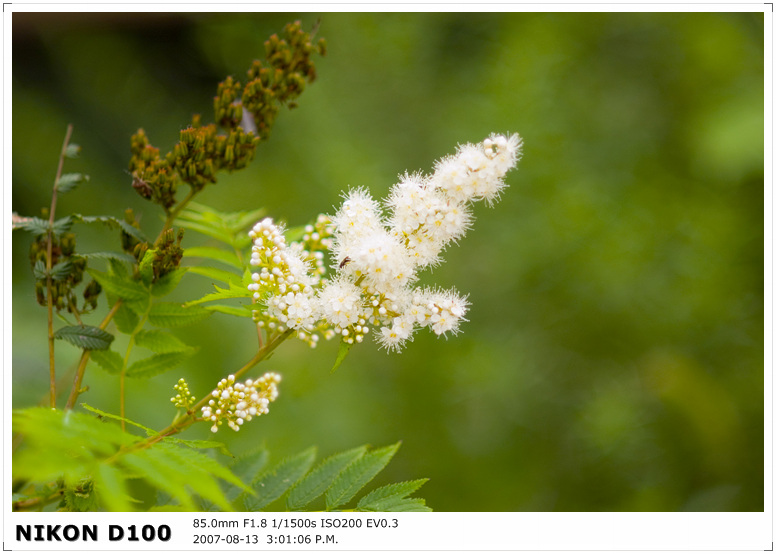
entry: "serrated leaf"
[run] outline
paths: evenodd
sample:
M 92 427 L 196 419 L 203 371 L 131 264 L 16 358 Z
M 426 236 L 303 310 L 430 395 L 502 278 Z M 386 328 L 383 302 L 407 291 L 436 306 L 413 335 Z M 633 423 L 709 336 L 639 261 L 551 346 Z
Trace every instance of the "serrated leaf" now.
M 68 144 L 65 150 L 65 157 L 72 159 L 77 158 L 80 153 L 81 149 L 80 145 L 72 143 Z
M 85 403 L 81 403 L 81 406 L 85 409 L 100 416 L 101 417 L 121 421 L 141 429 L 148 434 L 157 434 L 154 430 L 126 418 L 100 410 L 89 405 Z
M 183 352 L 158 353 L 146 358 L 141 359 L 135 362 L 128 367 L 125 373 L 127 377 L 138 378 L 149 378 L 163 373 L 173 369 L 182 363 L 194 353 L 195 349 L 191 348 L 190 350 Z
M 65 260 L 67 261 L 60 262 L 54 265 L 51 270 L 51 275 L 52 279 L 56 281 L 60 281 L 66 279 L 70 274 L 73 268 L 72 264 L 69 260 Z
M 108 216 L 84 216 L 80 214 L 73 214 L 67 217 L 73 222 L 78 222 L 87 224 L 100 223 L 108 226 L 114 229 L 120 229 L 129 235 L 141 242 L 148 242 L 148 240 L 142 231 L 123 220 Z
M 337 478 L 326 493 L 326 500 L 327 510 L 331 510 L 347 503 L 387 465 L 400 446 L 399 442 L 392 445 L 371 451 L 347 467 Z
M 182 445 L 196 449 L 216 449 L 223 454 L 230 457 L 234 457 L 228 449 L 225 444 L 217 441 L 197 440 L 186 440 L 175 437 L 165 437 L 162 441 Z
M 114 339 L 113 335 L 97 327 L 84 325 L 77 325 L 60 328 L 54 335 L 54 339 L 63 339 L 83 349 L 90 350 L 106 350 Z
M 135 330 L 139 322 L 139 317 L 131 308 L 127 303 L 122 303 L 114 316 L 113 320 L 120 332 L 126 334 L 132 334 Z M 110 303 L 115 303 L 115 299 L 114 301 L 109 300 Z
M 91 352 L 91 360 L 95 362 L 101 368 L 107 372 L 113 374 L 119 374 L 123 367 L 123 358 L 117 352 L 110 350 L 95 350 Z
M 326 459 L 300 481 L 296 483 L 290 491 L 287 501 L 288 508 L 292 510 L 299 510 L 323 494 L 331 485 L 340 473 L 349 465 L 363 456 L 367 449 L 366 445 L 355 448 L 332 456 Z
M 185 326 L 199 322 L 211 315 L 211 312 L 201 307 L 185 307 L 177 303 L 165 302 L 160 302 L 153 305 L 149 313 L 149 322 L 153 325 L 159 327 L 178 327 Z
M 125 264 L 134 264 L 136 260 L 133 256 L 125 253 L 109 252 L 93 252 L 95 253 L 80 254 L 80 257 L 89 260 L 95 259 L 98 260 L 115 260 Z
M 342 363 L 349 352 L 353 345 L 354 344 L 347 343 L 343 338 L 339 345 L 338 354 L 330 373 L 334 373 Z
M 241 284 L 241 276 L 229 271 L 218 268 L 207 266 L 192 266 L 187 268 L 190 273 L 196 274 L 225 283 L 234 283 Z
M 191 496 L 186 489 L 186 482 L 180 480 L 181 468 L 175 468 L 168 459 L 158 453 L 157 447 L 123 455 L 120 460 L 121 465 L 141 475 L 150 483 L 160 489 L 169 493 L 181 503 L 182 507 L 189 511 L 193 511 L 196 507 Z
M 251 483 L 251 487 L 256 494 L 252 496 L 243 495 L 242 500 L 246 511 L 258 511 L 280 497 L 297 481 L 307 472 L 314 461 L 316 454 L 316 449 L 312 447 L 279 463 L 268 471 L 255 481 Z
M 33 276 L 38 280 L 46 280 L 47 276 L 46 265 L 42 260 L 37 260 L 33 267 Z
M 12 226 L 13 230 L 20 229 L 31 233 L 35 236 L 40 236 L 46 234 L 49 228 L 48 221 L 37 217 L 25 217 L 14 215 L 12 222 Z
M 42 482 L 48 482 L 57 479 L 64 474 L 71 483 L 94 474 L 100 461 L 114 454 L 119 447 L 136 443 L 140 438 L 123 432 L 115 423 L 101 421 L 92 416 L 71 410 L 67 412 L 45 408 L 29 408 L 22 410 L 14 410 L 13 415 L 14 432 L 22 433 L 25 437 L 25 447 L 15 454 L 13 468 L 14 478 L 22 478 Z
M 377 488 L 360 499 L 357 505 L 357 508 L 373 511 L 385 511 L 384 506 L 396 503 L 417 490 L 429 480 L 427 479 L 419 479 L 415 480 L 392 484 Z
M 401 512 L 428 512 L 433 511 L 426 504 L 424 499 L 414 498 L 408 498 L 390 497 L 375 503 L 366 508 L 357 508 L 357 511 Z
M 140 283 L 127 278 L 123 278 L 116 275 L 110 275 L 90 268 L 86 270 L 101 286 L 104 290 L 117 297 L 127 300 L 147 300 L 150 295 L 149 291 Z
M 176 221 L 178 226 L 193 230 L 230 245 L 232 242 L 232 235 L 227 231 L 211 225 L 190 220 L 184 217 L 185 211 Z
M 241 284 L 231 282 L 228 289 L 214 285 L 216 291 L 196 300 L 187 302 L 185 306 L 193 306 L 212 301 L 233 298 L 245 298 L 252 297 L 253 293 Z
M 156 258 L 156 249 L 150 248 L 144 253 L 143 257 L 138 266 L 138 271 L 144 283 L 150 284 L 153 278 L 153 264 Z
M 168 273 L 160 278 L 152 285 L 151 294 L 155 297 L 165 296 L 174 290 L 178 285 L 189 268 L 179 267 Z
M 230 465 L 230 469 L 243 483 L 251 483 L 258 478 L 266 466 L 269 460 L 269 452 L 262 446 L 241 456 Z M 243 492 L 242 489 L 236 486 L 227 486 L 225 493 L 226 497 L 232 502 Z
M 203 258 L 216 261 L 221 262 L 242 271 L 243 265 L 236 254 L 227 250 L 211 247 L 191 247 L 184 250 L 184 258 Z
M 64 233 L 70 230 L 73 222 L 73 216 L 68 216 L 54 221 L 51 227 L 52 233 L 55 236 L 59 236 Z
M 245 306 L 238 306 L 216 305 L 211 305 L 203 307 L 210 311 L 223 313 L 229 315 L 241 317 L 252 317 L 253 310 Z
M 191 347 L 182 342 L 180 339 L 168 332 L 157 329 L 152 329 L 148 330 L 141 330 L 135 336 L 135 343 L 136 345 L 150 350 L 157 353 L 182 352 L 190 350 Z
M 159 488 L 168 492 L 185 506 L 193 508 L 194 504 L 186 489 L 190 488 L 194 493 L 227 511 L 232 508 L 217 483 L 216 477 L 233 484 L 242 485 L 239 480 L 226 468 L 213 459 L 194 450 L 164 442 L 144 450 L 129 454 L 123 457 L 137 456 L 145 459 L 146 465 L 150 463 L 155 468 L 153 473 L 146 470 L 144 477 Z M 136 465 L 138 461 L 136 457 L 130 462 Z
M 89 176 L 81 173 L 69 173 L 61 175 L 56 184 L 56 190 L 60 193 L 66 193 L 74 189 L 81 184 L 89 181 Z

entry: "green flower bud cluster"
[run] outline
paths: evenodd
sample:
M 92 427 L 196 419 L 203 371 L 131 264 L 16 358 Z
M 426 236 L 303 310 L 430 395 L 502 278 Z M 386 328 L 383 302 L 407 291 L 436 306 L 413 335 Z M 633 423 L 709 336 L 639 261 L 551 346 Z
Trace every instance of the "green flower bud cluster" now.
M 258 135 L 263 139 L 268 138 L 281 104 L 291 108 L 297 107 L 294 101 L 303 92 L 308 82 L 312 83 L 316 77 L 316 69 L 311 56 L 316 53 L 322 56 L 326 54 L 326 44 L 324 39 L 319 39 L 315 45 L 312 41 L 312 34 L 302 31 L 300 21 L 285 25 L 282 38 L 276 34 L 271 36 L 265 43 L 265 47 L 268 67 L 256 59 L 248 73 L 249 80 L 242 94 L 242 104 L 252 115 Z
M 184 229 L 178 229 L 177 238 L 174 229 L 168 229 L 160 238 L 155 249 L 154 258 L 152 264 L 154 282 L 179 267 L 184 251 L 180 246 L 184 235 Z
M 325 53 L 325 42 L 321 39 L 313 46 L 311 34 L 303 31 L 299 22 L 286 25 L 281 37 L 274 35 L 264 43 L 267 56 L 266 66 L 257 60 L 248 71 L 248 82 L 244 87 L 230 76 L 219 84 L 214 101 L 215 124 L 202 125 L 199 115 L 195 115 L 191 125 L 181 131 L 179 141 L 167 155 L 162 158 L 158 148 L 151 146 L 143 130 L 139 130 L 132 138 L 129 168 L 133 178 L 133 188 L 142 196 L 163 207 L 169 215 L 176 203 L 175 194 L 181 181 L 187 183 L 195 194 L 216 181 L 216 174 L 222 170 L 232 171 L 244 168 L 253 159 L 259 140 L 268 138 L 280 106 L 296 107 L 294 101 L 303 91 L 307 83 L 315 80 L 316 72 L 311 55 Z M 218 127 L 226 130 L 226 134 L 218 134 Z
M 175 204 L 175 194 L 179 181 L 178 176 L 172 169 L 168 161 L 160 157 L 158 148 L 151 146 L 143 129 L 139 129 L 137 133 L 131 137 L 131 157 L 129 167 L 133 177 L 132 187 L 143 197 L 161 206 L 167 211 Z
M 188 384 L 182 377 L 173 388 L 178 393 L 173 397 L 170 400 L 176 408 L 183 408 L 187 410 L 191 408 L 195 404 L 196 398 L 191 393 Z
M 51 293 L 54 307 L 59 311 L 66 308 L 71 314 L 76 307 L 76 296 L 73 288 L 81 283 L 86 265 L 86 260 L 75 253 L 76 240 L 74 233 L 65 233 L 60 235 L 52 235 L 51 266 Z M 47 306 L 46 290 L 49 273 L 46 268 L 47 248 L 47 239 L 46 234 L 36 237 L 30 248 L 30 261 L 36 281 L 36 295 L 38 303 L 43 306 Z M 96 303 L 96 299 L 91 296 L 85 298 L 87 304 Z

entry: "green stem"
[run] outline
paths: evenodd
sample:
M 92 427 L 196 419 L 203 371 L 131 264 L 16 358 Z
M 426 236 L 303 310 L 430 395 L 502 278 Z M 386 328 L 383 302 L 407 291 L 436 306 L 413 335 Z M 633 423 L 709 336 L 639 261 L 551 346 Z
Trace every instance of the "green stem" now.
M 182 201 L 177 204 L 173 210 L 169 212 L 161 230 L 154 244 L 158 243 L 166 231 L 170 229 L 174 221 L 198 192 L 195 188 L 191 188 L 188 194 Z
M 105 463 L 110 463 L 120 456 L 132 452 L 145 449 L 159 442 L 165 438 L 179 433 L 198 420 L 197 415 L 209 400 L 209 395 L 207 395 L 194 406 L 186 411 L 184 415 L 166 428 L 160 431 L 155 435 L 131 446 L 126 449 L 121 449 L 108 459 Z M 294 333 L 294 329 L 290 329 L 277 336 L 258 351 L 256 355 L 243 366 L 233 374 L 236 381 L 248 371 L 263 360 L 267 358 L 277 347 Z
M 86 366 L 90 357 L 91 350 L 84 350 L 78 365 L 69 397 L 64 410 L 68 410 L 72 409 L 81 391 L 81 385 Z M 115 315 L 123 302 L 120 298 L 113 306 L 99 326 L 100 329 L 104 330 Z
M 55 362 L 55 342 L 53 326 L 53 310 L 52 279 L 51 275 L 53 251 L 53 226 L 55 215 L 57 200 L 57 188 L 62 172 L 67 149 L 72 132 L 73 127 L 70 123 L 67 128 L 60 156 L 53 188 L 49 217 L 47 236 L 46 277 L 47 301 L 48 323 L 48 342 L 49 358 L 50 380 L 49 392 L 50 400 L 50 408 L 56 409 L 56 385 Z
M 35 508 L 40 509 L 49 504 L 62 498 L 65 489 L 61 489 L 48 496 L 35 497 L 17 501 L 12 503 L 12 511 L 26 511 Z
M 122 431 L 125 431 L 125 401 L 126 397 L 125 392 L 125 384 L 126 372 L 130 355 L 135 343 L 136 334 L 144 327 L 150 312 L 151 302 L 149 299 L 148 307 L 133 330 L 130 336 L 123 362 L 120 374 L 120 411 Z

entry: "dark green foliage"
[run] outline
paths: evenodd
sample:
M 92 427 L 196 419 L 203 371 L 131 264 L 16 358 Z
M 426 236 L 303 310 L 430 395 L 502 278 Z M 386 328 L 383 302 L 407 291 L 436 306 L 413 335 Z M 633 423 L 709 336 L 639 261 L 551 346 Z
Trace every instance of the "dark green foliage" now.
M 88 350 L 107 350 L 114 338 L 110 333 L 96 327 L 84 325 L 61 327 L 53 336 L 57 339 L 63 339 L 80 348 Z
M 265 470 L 268 454 L 263 448 L 237 460 L 231 467 L 233 473 L 250 485 L 250 489 L 237 496 L 236 505 L 248 511 L 257 511 L 263 509 L 281 509 L 278 499 L 285 498 L 285 508 L 289 510 L 309 510 L 315 501 L 325 494 L 327 511 L 341 509 L 353 499 L 355 495 L 382 471 L 399 448 L 400 443 L 370 451 L 366 445 L 330 456 L 310 470 L 315 458 L 315 449 L 311 448 L 281 461 Z M 355 507 L 355 511 L 430 511 L 423 499 L 407 498 L 428 480 L 422 479 L 381 487 L 364 496 Z

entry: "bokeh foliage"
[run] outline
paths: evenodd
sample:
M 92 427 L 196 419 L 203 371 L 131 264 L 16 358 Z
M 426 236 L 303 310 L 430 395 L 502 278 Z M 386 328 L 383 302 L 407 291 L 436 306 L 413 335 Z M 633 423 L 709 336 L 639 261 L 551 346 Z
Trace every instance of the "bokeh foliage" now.
M 316 445 L 323 456 L 364 443 L 388 444 L 402 439 L 402 453 L 386 471 L 386 483 L 414 475 L 429 476 L 423 495 L 436 510 L 763 510 L 763 14 L 35 14 L 13 13 L 13 210 L 35 216 L 48 202 L 65 125 L 71 121 L 83 153 L 72 169 L 91 174 L 91 182 L 61 200 L 57 213 L 121 214 L 132 207 L 150 234 L 161 227 L 160 211 L 135 195 L 128 172 L 129 137 L 141 126 L 163 150 L 172 146 L 193 113 L 211 114 L 216 84 L 229 74 L 239 79 L 268 36 L 297 18 L 309 29 L 318 17 L 330 48 L 298 109 L 280 114 L 271 139 L 260 147 L 250 168 L 221 179 L 198 199 L 223 211 L 263 207 L 275 218 L 302 225 L 336 204 L 347 186 L 364 186 L 381 198 L 402 171 L 430 170 L 433 160 L 453 151 L 456 143 L 481 140 L 491 132 L 519 132 L 525 139 L 525 155 L 499 205 L 477 207 L 475 228 L 427 279 L 469 294 L 472 306 L 462 334 L 446 341 L 422 333 L 400 354 L 386 354 L 370 342 L 353 350 L 337 373 L 329 375 L 337 344 L 285 345 L 262 369 L 283 373 L 282 392 L 271 413 L 235 434 L 223 430 L 218 436 L 238 455 L 263 442 L 282 457 Z M 166 426 L 174 414 L 168 398 L 181 374 L 199 397 L 256 351 L 255 334 L 249 324 L 220 314 L 177 335 L 187 344 L 205 346 L 180 369 L 146 382 L 129 383 L 127 417 L 157 429 Z M 29 236 L 13 234 L 13 405 L 35 405 L 47 393 L 45 310 L 38 306 L 28 260 Z M 117 413 L 117 380 L 90 363 L 83 402 Z M 113 236 L 83 233 L 77 242 L 82 253 L 118 247 Z M 180 300 L 199 297 L 212 286 L 202 276 L 186 275 Z M 61 345 L 56 352 L 61 373 L 71 368 L 79 352 Z M 182 246 L 206 245 L 208 241 L 189 232 Z M 186 435 L 209 439 L 205 426 Z

